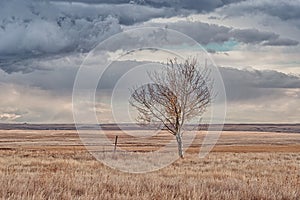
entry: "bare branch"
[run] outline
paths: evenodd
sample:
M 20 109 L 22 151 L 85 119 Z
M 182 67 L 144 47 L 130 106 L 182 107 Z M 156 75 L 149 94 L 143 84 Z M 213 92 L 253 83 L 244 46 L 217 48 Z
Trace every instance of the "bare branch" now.
M 168 61 L 166 66 L 160 71 L 148 72 L 148 75 L 154 83 L 145 85 L 134 89 L 131 97 L 130 104 L 137 109 L 139 115 L 137 120 L 145 124 L 162 123 L 171 134 L 182 137 L 182 126 L 197 117 L 201 117 L 211 102 L 214 94 L 212 95 L 213 81 L 210 77 L 210 71 L 206 66 L 200 69 L 195 58 L 186 60 L 182 63 L 179 63 L 176 58 Z M 181 138 L 176 138 L 180 141 L 181 141 Z

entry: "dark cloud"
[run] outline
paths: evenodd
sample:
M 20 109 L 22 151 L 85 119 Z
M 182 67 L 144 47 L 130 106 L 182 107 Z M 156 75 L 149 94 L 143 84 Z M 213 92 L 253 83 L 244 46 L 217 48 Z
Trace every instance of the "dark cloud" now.
M 280 19 L 285 21 L 289 20 L 298 21 L 300 18 L 300 1 L 298 0 L 288 0 L 284 1 L 280 0 L 252 0 L 248 1 L 244 1 L 236 4 L 232 4 L 227 6 L 222 9 L 221 8 L 220 14 L 221 13 L 229 17 L 232 16 L 241 16 L 249 14 L 249 13 L 254 14 L 266 14 L 274 17 L 278 17 Z
M 16 72 L 22 72 L 23 74 L 30 73 L 36 70 L 40 70 L 47 71 L 52 69 L 48 66 L 44 68 L 42 62 L 48 62 L 51 56 L 45 56 L 45 54 L 39 55 L 34 55 L 29 53 L 19 54 L 21 55 L 16 54 L 11 56 L 1 55 L 0 58 L 0 68 L 4 71 L 9 74 Z M 56 58 L 54 56 L 52 59 Z
M 51 2 L 66 2 L 70 3 L 77 2 L 81 3 L 94 4 L 104 4 L 102 3 L 109 4 L 123 4 L 128 3 L 131 1 L 129 0 L 51 0 Z
M 229 34 L 230 28 L 213 24 L 209 24 L 200 22 L 198 22 L 178 21 L 180 22 L 169 23 L 165 24 L 153 24 L 151 25 L 158 26 L 167 26 L 168 28 L 176 30 L 185 34 L 196 40 L 198 42 L 205 45 L 209 43 L 222 43 L 229 40 L 230 39 L 230 35 Z
M 277 95 L 283 89 L 300 89 L 300 76 L 284 73 L 272 70 L 241 69 L 222 67 L 219 68 L 226 88 L 227 96 L 230 100 L 245 100 L 254 99 L 262 96 Z M 3 71 L 0 75 L 1 82 L 7 84 L 12 83 L 20 85 L 27 85 L 31 87 L 38 88 L 59 94 L 62 92 L 71 94 L 78 67 L 62 66 L 45 73 L 42 71 L 36 71 L 26 74 L 15 73 L 6 77 Z M 99 83 L 99 89 L 111 90 L 122 76 L 130 70 L 137 67 L 151 62 L 148 61 L 141 62 L 125 60 L 126 61 L 118 61 L 114 62 L 105 70 Z M 136 74 L 136 77 L 143 77 L 143 74 Z M 86 74 L 86 80 L 89 81 L 89 74 Z M 143 73 L 143 71 L 136 71 L 139 73 Z
M 25 74 L 17 73 L 13 73 L 6 77 L 4 72 L 0 73 L 0 84 L 3 83 L 7 84 L 12 83 L 19 85 L 27 85 L 31 87 L 38 88 L 43 90 L 50 91 L 57 94 L 64 93 L 71 94 L 76 76 L 78 71 L 79 66 L 69 66 L 75 63 L 69 63 L 69 64 L 57 61 L 56 64 L 61 66 L 52 68 L 45 72 L 45 70 L 32 70 L 31 73 L 23 73 Z M 149 63 L 150 62 L 126 61 L 118 61 L 112 62 L 108 68 L 104 72 L 100 80 L 99 79 L 98 89 L 105 90 L 112 90 L 117 82 L 121 77 L 123 75 L 131 69 L 138 66 Z M 90 73 L 85 74 L 87 83 L 88 83 L 95 72 L 92 70 Z
M 233 40 L 247 44 L 261 44 L 265 46 L 294 46 L 300 43 L 297 41 L 285 38 L 281 38 L 278 34 L 270 32 L 260 31 L 256 29 L 236 29 L 231 27 L 227 27 L 218 25 L 199 22 L 181 21 L 170 23 L 164 24 L 152 23 L 149 25 L 167 27 L 178 31 L 186 34 L 194 39 L 201 44 L 206 45 L 209 43 L 222 43 L 233 39 Z
M 234 3 L 240 2 L 245 0 L 65 0 L 63 1 L 70 2 L 75 2 L 98 4 L 126 4 L 139 5 L 143 5 L 155 8 L 173 8 L 177 10 L 183 9 L 194 10 L 200 12 L 208 12 L 212 11 L 217 8 Z M 56 0 L 59 1 L 61 0 Z
M 1 1 L 0 6 L 0 68 L 9 73 L 19 71 L 26 73 L 40 68 L 35 61 L 42 59 L 46 60 L 51 57 L 62 56 L 71 52 L 87 52 L 99 42 L 113 34 L 120 32 L 121 28 L 118 19 L 107 15 L 96 14 L 83 9 L 82 13 L 74 13 L 61 9 L 62 7 L 43 1 L 20 1 L 14 0 L 12 1 Z
M 272 70 L 262 70 L 246 69 L 242 70 L 233 68 L 225 68 L 221 67 L 220 70 L 225 85 L 227 97 L 229 101 L 250 101 L 254 99 L 265 98 L 269 98 L 270 100 L 273 98 L 279 98 L 286 95 L 282 93 L 288 89 L 300 89 L 300 76 L 292 75 Z
M 116 5 L 110 4 L 89 4 L 61 2 L 38 1 L 32 0 L 25 1 L 19 0 L 14 0 L 10 1 L 0 1 L 0 68 L 9 73 L 17 71 L 21 71 L 25 73 L 30 72 L 35 69 L 39 69 L 39 66 L 35 66 L 29 65 L 32 61 L 51 57 L 59 55 L 62 56 L 71 52 L 81 53 L 90 51 L 95 45 L 114 34 L 122 31 L 121 25 L 127 25 L 145 21 L 157 17 L 166 17 L 171 16 L 181 12 L 176 11 L 172 8 L 153 8 L 148 6 L 132 4 L 120 4 Z
M 273 70 L 258 70 L 250 68 L 248 69 L 242 69 L 223 67 L 219 67 L 219 70 L 223 79 L 226 91 L 226 95 L 229 101 L 254 101 L 258 99 L 263 99 L 282 98 L 279 96 L 286 96 L 285 91 L 289 89 L 300 89 L 300 76 L 289 74 L 287 74 Z M 127 72 L 135 67 L 140 66 L 150 62 L 124 61 L 120 61 L 112 64 L 104 73 L 99 83 L 99 89 L 103 89 L 112 90 L 119 79 Z M 136 74 L 135 77 L 143 77 L 143 74 Z
M 300 90 L 300 76 L 291 75 L 271 70 L 262 70 L 246 69 L 242 70 L 231 68 L 219 68 L 223 78 L 225 86 L 227 99 L 227 120 L 239 122 L 260 122 L 258 123 L 267 122 L 277 122 L 281 123 L 286 122 L 290 123 L 299 121 L 300 114 L 299 116 Z
M 15 73 L 8 76 L 4 72 L 0 72 L 0 81 L 1 97 L 6 100 L 0 102 L 0 121 L 29 121 L 33 122 L 52 121 L 68 122 L 72 120 L 72 107 L 71 103 L 72 90 L 77 68 L 63 67 L 44 73 L 41 71 L 36 71 L 26 74 Z M 238 107 L 238 106 L 247 104 L 252 108 L 262 107 L 259 115 L 257 119 L 264 116 L 264 106 L 273 103 L 279 106 L 285 102 L 288 106 L 289 112 L 296 115 L 293 107 L 300 101 L 300 76 L 292 75 L 270 70 L 239 69 L 220 67 L 219 69 L 223 78 L 225 86 L 227 99 L 229 105 L 234 105 L 234 107 L 229 107 L 229 112 L 240 109 L 244 109 L 244 106 Z M 110 94 L 116 83 L 124 73 L 133 68 L 142 65 L 146 62 L 128 61 L 116 61 L 104 74 L 99 83 L 98 92 L 103 95 L 104 90 L 106 91 L 105 95 Z M 133 77 L 143 77 L 137 70 Z M 240 113 L 238 117 L 243 117 L 249 110 Z M 88 73 L 85 80 L 89 81 Z M 293 102 L 291 106 L 287 102 Z M 124 85 L 127 90 L 128 85 Z M 14 105 L 18 105 L 17 109 Z
M 85 51 L 89 51 L 93 46 L 109 36 L 113 34 L 121 31 L 120 24 L 127 25 L 145 21 L 157 17 L 165 17 L 172 16 L 176 13 L 169 9 L 155 9 L 151 7 L 127 4 L 116 5 L 104 4 L 95 5 L 81 4 L 72 4 L 60 2 L 50 3 L 38 1 L 23 1 L 14 0 L 0 3 L 0 55 L 29 54 L 39 55 L 45 53 L 56 53 L 67 52 L 76 50 Z
M 258 43 L 266 41 L 270 41 L 270 40 L 274 41 L 278 39 L 279 37 L 280 36 L 274 33 L 258 31 L 257 29 L 242 29 L 244 30 L 239 29 L 235 29 L 231 31 L 230 34 L 239 41 L 245 43 Z
M 118 0 L 87 0 L 69 1 L 44 1 L 30 0 L 26 1 L 18 0 L 0 1 L 0 68 L 8 73 L 19 72 L 28 73 L 38 69 L 48 69 L 40 66 L 39 60 L 50 60 L 57 56 L 65 56 L 71 53 L 83 53 L 88 52 L 100 42 L 112 35 L 122 31 L 122 25 L 132 25 L 140 22 L 144 22 L 154 18 L 181 15 L 185 16 L 192 13 L 196 10 L 200 12 L 207 12 L 219 7 L 230 4 L 234 5 L 241 0 L 161 0 L 134 0 L 130 1 Z M 259 44 L 267 46 L 293 46 L 298 44 L 298 41 L 279 37 L 279 35 L 274 33 L 259 31 L 255 29 L 237 29 L 216 25 L 197 22 L 191 22 L 181 21 L 181 22 L 162 24 L 148 24 L 158 26 L 166 26 L 184 33 L 192 37 L 202 44 L 215 43 L 222 43 L 233 39 L 238 42 Z M 216 50 L 210 49 L 211 53 Z
M 145 0 L 145 1 L 148 5 L 164 6 L 179 8 L 189 9 L 192 10 L 196 10 L 200 12 L 207 12 L 212 11 L 217 8 L 233 3 L 239 2 L 243 0 Z
M 268 41 L 268 42 L 263 43 L 263 45 L 268 46 L 295 46 L 299 44 L 299 42 L 294 40 L 283 38 L 276 38 L 278 39 Z
M 144 64 L 150 63 L 151 62 L 147 62 L 127 61 L 117 61 L 112 63 L 111 63 L 109 67 L 105 70 L 100 80 L 98 85 L 98 89 L 112 89 L 116 86 L 115 85 L 120 78 L 130 70 L 136 67 L 140 66 Z
M 194 13 L 183 9 L 177 9 L 170 7 L 154 7 L 147 5 L 132 3 L 125 3 L 116 4 L 104 3 L 92 4 L 72 3 L 72 4 L 64 2 L 54 2 L 53 4 L 58 7 L 61 11 L 70 15 L 79 17 L 86 16 L 93 18 L 96 16 L 100 16 L 104 17 L 107 16 L 111 16 L 119 20 L 120 24 L 125 25 L 132 25 L 136 23 L 147 21 L 151 19 L 160 17 L 165 18 L 174 16 L 179 15 L 186 15 Z

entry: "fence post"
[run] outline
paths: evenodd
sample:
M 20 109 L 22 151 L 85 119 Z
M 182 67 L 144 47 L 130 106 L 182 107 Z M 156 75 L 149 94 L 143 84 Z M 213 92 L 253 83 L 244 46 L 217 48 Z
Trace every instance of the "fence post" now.
M 118 136 L 115 136 L 114 150 L 114 155 L 116 153 L 117 147 Z

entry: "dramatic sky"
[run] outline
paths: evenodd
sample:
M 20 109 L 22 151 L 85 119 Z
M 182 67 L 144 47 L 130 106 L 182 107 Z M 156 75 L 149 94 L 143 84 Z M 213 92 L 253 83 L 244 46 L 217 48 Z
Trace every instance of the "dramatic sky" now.
M 211 55 L 218 66 L 223 78 L 227 95 L 227 123 L 275 122 L 290 123 L 300 122 L 300 0 L 74 0 L 56 1 L 36 0 L 2 0 L 0 6 L 0 122 L 62 123 L 66 122 L 73 123 L 72 106 L 72 89 L 77 70 L 89 51 L 94 48 L 97 44 L 110 36 L 132 28 L 154 26 L 177 30 L 189 36 L 201 44 Z M 103 114 L 106 109 L 104 104 L 101 109 Z M 125 61 L 119 66 L 130 63 Z

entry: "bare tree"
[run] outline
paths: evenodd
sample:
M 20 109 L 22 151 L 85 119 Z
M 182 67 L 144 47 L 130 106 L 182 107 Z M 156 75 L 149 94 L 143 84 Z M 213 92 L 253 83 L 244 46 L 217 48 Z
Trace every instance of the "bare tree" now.
M 210 72 L 206 66 L 200 70 L 200 69 L 197 65 L 197 61 L 195 58 L 186 60 L 182 63 L 179 63 L 176 58 L 168 61 L 168 62 L 161 72 L 155 71 L 147 74 L 154 83 L 141 86 L 133 89 L 132 95 L 130 100 L 130 104 L 137 109 L 138 113 L 137 121 L 145 125 L 161 124 L 172 134 L 176 137 L 178 148 L 178 153 L 181 158 L 184 158 L 182 138 L 184 125 L 190 122 L 196 118 L 201 117 L 206 110 L 211 101 L 212 81 L 210 77 Z

